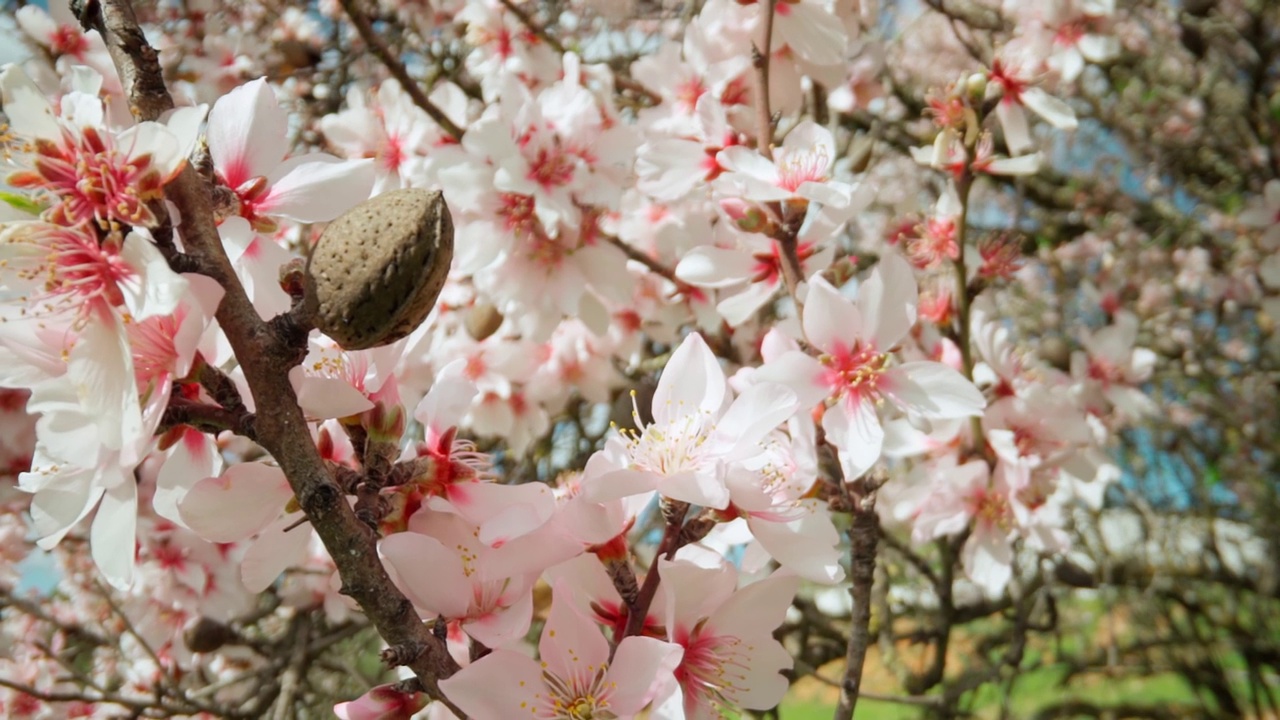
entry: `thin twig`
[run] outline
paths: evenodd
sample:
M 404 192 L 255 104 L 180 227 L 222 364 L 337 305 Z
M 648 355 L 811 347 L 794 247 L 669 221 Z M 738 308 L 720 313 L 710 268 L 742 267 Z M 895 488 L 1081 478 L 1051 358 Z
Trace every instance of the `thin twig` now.
M 339 0 L 347 15 L 365 43 L 386 67 L 417 106 L 421 109 L 447 133 L 455 140 L 460 141 L 465 132 L 430 100 L 419 85 L 408 73 L 403 63 L 390 50 L 373 28 L 371 22 L 356 5 L 357 0 Z
M 499 0 L 502 5 L 510 12 L 537 37 L 544 42 L 559 55 L 563 55 L 567 52 L 565 46 L 547 32 L 545 28 L 534 21 L 530 15 L 518 7 L 510 0 Z
M 703 293 L 696 287 L 678 278 L 672 268 L 666 266 L 631 246 L 619 238 L 605 233 L 599 233 L 601 237 L 607 242 L 620 250 L 630 259 L 642 264 L 652 272 L 673 283 L 681 293 L 687 296 L 699 296 Z
M 289 665 L 280 677 L 280 691 L 273 714 L 273 720 L 289 720 L 293 715 L 302 687 L 302 683 L 310 657 L 309 648 L 311 629 L 311 615 L 305 612 L 296 615 L 292 634 L 293 650 Z

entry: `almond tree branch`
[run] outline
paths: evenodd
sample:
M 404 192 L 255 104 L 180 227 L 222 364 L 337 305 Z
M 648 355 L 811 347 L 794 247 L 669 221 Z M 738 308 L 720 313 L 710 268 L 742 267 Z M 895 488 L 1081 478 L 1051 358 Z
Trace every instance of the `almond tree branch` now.
M 526 12 L 519 7 L 511 0 L 499 0 L 503 7 L 510 12 L 540 40 L 560 55 L 564 55 L 567 51 L 564 45 L 547 31 L 545 27 L 539 24 Z M 635 79 L 624 76 L 615 75 L 613 79 L 615 86 L 619 89 L 628 90 L 642 96 L 651 106 L 661 104 L 662 96 L 646 87 Z
M 628 615 L 623 637 L 639 635 L 644 627 L 645 620 L 659 585 L 659 561 L 663 558 L 670 559 L 679 547 L 680 534 L 689 505 L 683 502 L 673 501 L 664 505 L 663 512 L 666 523 L 664 533 L 638 594 L 636 601 L 628 607 Z
M 432 635 L 407 599 L 392 582 L 377 554 L 375 535 L 355 515 L 320 458 L 286 373 L 305 356 L 305 335 L 295 323 L 263 322 L 237 279 L 220 241 L 207 184 L 189 164 L 166 188 L 166 196 L 181 210 L 180 232 L 188 252 L 204 264 L 226 292 L 215 316 L 243 369 L 258 411 L 256 423 L 259 444 L 273 456 L 287 477 L 297 499 L 333 559 L 343 583 L 342 592 L 355 600 L 386 642 L 393 647 L 412 646 L 419 650 L 406 662 L 430 695 L 445 702 L 460 718 L 466 716 L 443 697 L 437 682 L 459 669 L 442 640 Z M 153 121 L 175 106 L 165 86 L 155 50 L 147 43 L 128 0 L 91 0 L 74 8 L 84 25 L 100 31 L 123 82 L 136 118 Z
M 866 656 L 870 644 L 871 596 L 873 588 L 880 528 L 875 506 L 878 487 L 881 481 L 875 478 L 863 477 L 854 483 L 845 485 L 847 497 L 852 515 L 852 523 L 848 532 L 850 543 L 850 570 L 852 611 L 850 635 L 846 647 L 846 664 L 840 687 L 840 699 L 834 714 L 834 720 L 852 720 L 861 692 L 861 683 Z
M 455 123 L 426 96 L 418 82 L 409 75 L 404 65 L 392 52 L 375 31 L 369 19 L 356 5 L 357 0 L 338 0 L 364 42 L 386 67 L 418 107 L 423 111 L 455 140 L 461 141 L 464 131 Z
M 644 265 L 647 269 L 673 283 L 681 293 L 687 296 L 692 295 L 702 295 L 702 290 L 678 278 L 672 268 L 666 266 L 628 244 L 620 238 L 602 232 L 601 237 L 607 242 L 620 250 L 630 259 Z
M 768 0 L 761 5 L 764 16 L 762 20 L 763 30 L 762 45 L 758 48 L 753 48 L 753 63 L 757 71 L 758 82 L 756 103 L 757 113 L 757 149 L 766 159 L 772 159 L 772 118 L 769 95 L 769 79 L 772 29 L 777 0 Z
M 499 0 L 503 7 L 509 11 L 537 37 L 548 45 L 552 50 L 561 55 L 567 53 L 564 45 L 548 33 L 545 28 L 534 21 L 530 15 L 518 7 L 510 0 Z

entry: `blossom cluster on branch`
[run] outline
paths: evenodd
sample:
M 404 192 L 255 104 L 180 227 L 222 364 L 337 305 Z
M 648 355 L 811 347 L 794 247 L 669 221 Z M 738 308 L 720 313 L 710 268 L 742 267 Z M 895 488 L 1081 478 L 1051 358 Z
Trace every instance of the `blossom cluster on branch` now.
M 838 717 L 852 717 L 868 642 L 872 582 L 886 542 L 928 581 L 938 602 L 993 603 L 1036 595 L 1053 568 L 1075 568 L 1075 512 L 1098 508 L 1121 473 L 1114 446 L 1127 430 L 1158 417 L 1156 324 L 1169 284 L 1116 286 L 1126 227 L 1059 240 L 1023 214 L 1027 200 L 1069 214 L 1087 209 L 1052 185 L 1079 154 L 1071 139 L 1108 111 L 1087 86 L 1134 49 L 1134 18 L 1101 0 L 929 5 L 915 27 L 890 29 L 901 10 L 850 0 L 713 0 L 690 6 L 592 0 L 547 6 L 513 2 L 230 4 L 216 9 L 112 0 L 67 7 L 27 5 L 12 13 L 36 56 L 1 70 L 0 315 L 0 470 L 1 601 L 0 708 L 10 716 L 283 717 L 314 696 L 304 671 L 368 622 L 386 639 L 385 663 L 406 668 L 400 682 L 359 689 L 333 709 L 342 718 L 689 718 L 777 707 L 799 669 L 782 637 L 806 598 L 851 584 L 853 614 Z M 407 337 L 370 349 L 348 349 L 314 329 L 299 274 L 326 224 L 370 198 L 402 187 L 442 191 L 454 229 L 452 269 L 431 315 Z M 1151 260 L 1177 265 L 1176 288 L 1280 318 L 1276 180 L 1237 208 L 1241 251 L 1226 270 L 1192 246 Z M 15 590 L 32 539 L 57 557 L 59 593 L 45 602 Z M 1080 322 L 1063 322 L 1054 286 L 1097 265 Z

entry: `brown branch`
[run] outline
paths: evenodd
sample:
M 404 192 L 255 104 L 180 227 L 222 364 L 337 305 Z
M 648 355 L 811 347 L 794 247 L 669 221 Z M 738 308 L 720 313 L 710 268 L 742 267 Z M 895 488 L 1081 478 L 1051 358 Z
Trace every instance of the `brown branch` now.
M 239 412 L 213 405 L 174 398 L 164 412 L 157 433 L 162 433 L 180 425 L 187 425 L 214 435 L 227 430 L 256 441 L 255 416 L 241 408 Z
M 673 269 L 664 265 L 653 258 L 641 252 L 618 237 L 603 233 L 598 234 L 607 242 L 622 251 L 628 258 L 643 265 L 652 272 L 666 279 L 674 284 L 683 295 L 702 295 L 702 290 L 678 278 Z
M 287 373 L 303 357 L 305 346 L 296 346 L 296 334 L 261 319 L 235 275 L 219 238 L 207 184 L 189 165 L 166 188 L 166 195 L 181 211 L 181 233 L 188 252 L 202 262 L 227 291 L 215 315 L 241 365 L 256 404 L 258 443 L 274 457 L 290 482 L 293 492 L 332 558 L 343 582 L 343 592 L 355 600 L 381 635 L 392 646 L 418 642 L 424 650 L 408 664 L 429 694 L 443 701 L 462 718 L 463 714 L 440 693 L 438 681 L 459 669 L 442 640 L 431 635 L 408 600 L 393 584 L 378 556 L 374 534 L 359 521 L 325 467 L 315 447 Z M 80 8 L 81 22 L 100 31 L 124 82 L 136 118 L 153 121 L 174 105 L 164 85 L 154 49 L 147 44 L 128 0 L 98 0 Z
M 9 689 L 47 703 L 91 702 L 112 704 L 127 708 L 141 714 L 150 709 L 158 706 L 154 703 L 130 699 L 108 694 L 94 694 L 90 695 L 77 692 L 55 692 L 43 691 L 31 686 L 0 677 L 0 687 Z
M 552 50 L 562 55 L 566 52 L 565 46 L 547 32 L 545 28 L 534 21 L 530 15 L 518 7 L 510 0 L 499 0 L 502 5 L 510 12 L 537 37 L 548 45 Z
M 201 355 L 197 354 L 196 362 L 197 368 L 196 376 L 201 386 L 207 391 L 214 401 L 227 410 L 236 413 L 246 411 L 239 390 L 233 380 L 220 369 L 208 363 Z
M 685 515 L 689 507 L 687 503 L 673 501 L 664 507 L 663 513 L 667 523 L 663 536 L 655 553 L 654 559 L 646 575 L 635 602 L 628 607 L 628 616 L 623 637 L 637 635 L 643 630 L 645 620 L 659 585 L 659 560 L 664 557 L 670 560 L 679 546 L 679 538 Z
M 867 651 L 871 643 L 870 623 L 871 617 L 871 595 L 874 583 L 877 548 L 880 532 L 879 521 L 875 510 L 876 490 L 859 481 L 859 488 L 851 488 L 852 522 L 849 532 L 850 544 L 850 594 L 852 602 L 852 624 L 846 650 L 845 670 L 840 686 L 840 699 L 834 715 L 835 720 L 851 720 L 861 693 L 861 683 Z
M 364 42 L 386 67 L 417 106 L 421 109 L 447 133 L 455 140 L 461 141 L 464 131 L 427 97 L 420 86 L 408 73 L 403 63 L 397 58 L 374 30 L 370 21 L 356 5 L 357 0 L 338 0 Z
M 513 14 L 522 24 L 540 40 L 553 50 L 562 55 L 567 52 L 566 47 L 546 30 L 546 28 L 535 21 L 530 14 L 521 9 L 510 0 L 499 0 L 503 7 Z M 616 88 L 630 91 L 642 96 L 651 106 L 661 104 L 662 96 L 630 77 L 615 75 L 613 79 Z
M 295 716 L 296 706 L 302 690 L 302 685 L 310 659 L 309 645 L 312 628 L 310 613 L 301 613 L 296 616 L 291 628 L 291 639 L 293 643 L 292 656 L 280 679 L 280 691 L 272 716 L 273 720 L 288 720 Z
M 648 88 L 638 81 L 630 77 L 617 75 L 613 76 L 614 84 L 618 89 L 631 91 L 641 96 L 648 102 L 650 106 L 655 106 L 661 104 L 663 98 L 660 94 Z
M 762 21 L 763 29 L 762 46 L 758 48 L 753 47 L 753 64 L 757 71 L 758 82 L 756 103 L 757 113 L 757 149 L 766 159 L 772 159 L 772 118 L 769 95 L 769 80 L 772 31 L 776 4 L 777 0 L 767 0 L 762 6 L 763 17 Z

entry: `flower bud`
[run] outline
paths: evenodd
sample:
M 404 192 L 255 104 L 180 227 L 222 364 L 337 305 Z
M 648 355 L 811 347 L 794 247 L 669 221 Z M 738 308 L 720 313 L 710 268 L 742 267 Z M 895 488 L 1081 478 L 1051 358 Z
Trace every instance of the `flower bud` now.
M 988 81 L 986 74 L 982 73 L 972 73 L 965 81 L 965 88 L 969 96 L 971 103 L 975 105 L 980 105 L 985 95 Z
M 346 350 L 365 349 L 389 344 L 412 332 L 427 317 L 447 278 L 453 250 L 453 224 L 442 193 L 411 188 L 385 193 L 359 204 L 329 224 L 319 238 L 307 266 L 307 303 L 317 327 Z
M 764 231 L 767 227 L 769 222 L 767 217 L 759 206 L 736 198 L 725 198 L 720 201 L 720 207 L 730 219 L 734 221 L 737 227 L 743 231 L 755 233 Z

